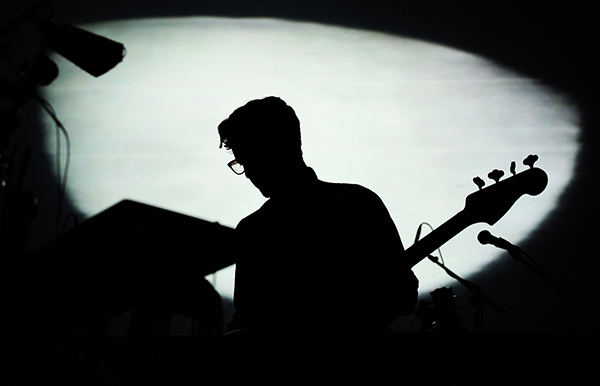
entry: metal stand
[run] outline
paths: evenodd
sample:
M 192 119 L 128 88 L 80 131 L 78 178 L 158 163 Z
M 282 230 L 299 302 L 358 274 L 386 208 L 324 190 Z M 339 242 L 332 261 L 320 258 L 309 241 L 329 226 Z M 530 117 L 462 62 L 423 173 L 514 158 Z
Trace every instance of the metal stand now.
M 596 330 L 600 325 L 600 319 L 581 304 L 565 291 L 549 279 L 541 269 L 533 261 L 533 259 L 518 247 L 514 246 L 507 249 L 508 253 L 516 260 L 520 262 L 548 284 L 554 291 L 567 305 L 571 309 L 575 308 L 596 324 L 596 326 L 589 326 Z M 582 319 L 585 323 L 589 325 L 586 321 Z
M 438 259 L 432 256 L 428 256 L 430 260 L 439 266 L 450 276 L 466 287 L 472 295 L 469 299 L 469 303 L 473 310 L 475 317 L 477 331 L 483 331 L 483 305 L 484 303 L 488 305 L 497 312 L 503 316 L 507 316 L 507 311 L 505 310 L 497 304 L 479 288 L 479 286 L 472 282 L 464 279 L 459 276 L 446 267 L 444 264 L 440 263 Z

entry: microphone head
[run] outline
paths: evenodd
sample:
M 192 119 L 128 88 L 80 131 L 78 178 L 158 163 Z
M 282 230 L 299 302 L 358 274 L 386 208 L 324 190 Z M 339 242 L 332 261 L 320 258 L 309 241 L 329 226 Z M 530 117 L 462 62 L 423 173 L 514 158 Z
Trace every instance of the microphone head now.
M 484 245 L 487 244 L 491 243 L 491 241 L 493 237 L 489 231 L 485 230 L 483 230 L 478 234 L 477 238 L 480 243 Z

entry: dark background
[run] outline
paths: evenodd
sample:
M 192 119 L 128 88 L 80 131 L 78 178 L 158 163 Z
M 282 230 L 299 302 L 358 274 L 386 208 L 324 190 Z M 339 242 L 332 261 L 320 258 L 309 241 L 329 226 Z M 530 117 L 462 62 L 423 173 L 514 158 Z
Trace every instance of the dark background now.
M 580 148 L 572 181 L 563 193 L 556 207 L 542 224 L 520 246 L 536 259 L 548 276 L 596 315 L 599 304 L 596 286 L 600 257 L 596 248 L 598 208 L 598 116 L 597 71 L 599 67 L 598 33 L 590 2 L 507 1 L 495 3 L 473 1 L 411 0 L 329 1 L 323 0 L 285 1 L 266 0 L 260 1 L 227 0 L 223 1 L 158 0 L 141 2 L 130 0 L 87 1 L 64 0 L 52 2 L 46 9 L 56 9 L 55 21 L 76 24 L 117 19 L 199 15 L 249 17 L 272 17 L 326 23 L 375 30 L 434 42 L 474 53 L 547 84 L 571 96 L 581 110 Z M 540 279 L 505 253 L 482 272 L 467 279 L 477 282 L 490 297 L 509 312 L 503 318 L 488 307 L 484 309 L 484 329 L 492 331 L 542 331 L 591 330 Z M 39 154 L 33 158 L 25 186 L 39 198 L 38 216 L 31 224 L 29 249 L 33 249 L 55 237 L 56 184 L 46 159 Z M 22 125 L 15 137 L 16 141 L 41 149 L 37 110 L 27 105 L 22 114 Z M 473 317 L 467 300 L 470 294 L 457 282 L 453 287 L 465 326 L 474 330 Z M 411 316 L 393 326 L 397 331 L 416 331 L 421 324 Z M 24 25 L 11 34 L 22 38 L 24 50 L 36 37 Z M 24 6 L 25 2 L 10 2 L 5 20 Z M 67 200 L 63 213 L 75 211 Z M 422 298 L 429 299 L 429 294 L 421 294 Z

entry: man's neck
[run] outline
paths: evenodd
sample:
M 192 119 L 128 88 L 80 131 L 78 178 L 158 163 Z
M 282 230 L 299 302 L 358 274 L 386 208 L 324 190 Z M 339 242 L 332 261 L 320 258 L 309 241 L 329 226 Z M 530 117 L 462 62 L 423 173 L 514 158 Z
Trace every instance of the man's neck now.
M 281 181 L 276 190 L 272 193 L 270 198 L 276 198 L 276 199 L 294 196 L 303 195 L 314 183 L 318 181 L 317 177 L 313 169 L 304 164 L 298 167 L 293 170 L 286 172 L 286 176 Z

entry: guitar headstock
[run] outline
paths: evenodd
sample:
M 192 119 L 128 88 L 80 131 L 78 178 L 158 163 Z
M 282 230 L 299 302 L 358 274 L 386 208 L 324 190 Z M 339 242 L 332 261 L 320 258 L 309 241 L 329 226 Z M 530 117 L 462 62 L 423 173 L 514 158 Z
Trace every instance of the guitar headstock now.
M 530 155 L 522 162 L 530 168 L 520 173 L 516 173 L 516 162 L 512 162 L 510 168 L 512 176 L 504 180 L 501 180 L 505 172 L 496 169 L 488 174 L 488 178 L 495 182 L 485 188 L 485 183 L 479 176 L 473 179 L 474 183 L 478 186 L 479 190 L 467 196 L 465 206 L 464 212 L 469 216 L 472 223 L 484 222 L 490 225 L 493 225 L 506 214 L 506 213 L 521 196 L 525 194 L 533 196 L 540 194 L 546 188 L 548 181 L 548 175 L 541 169 L 533 167 L 538 158 L 538 155 Z

